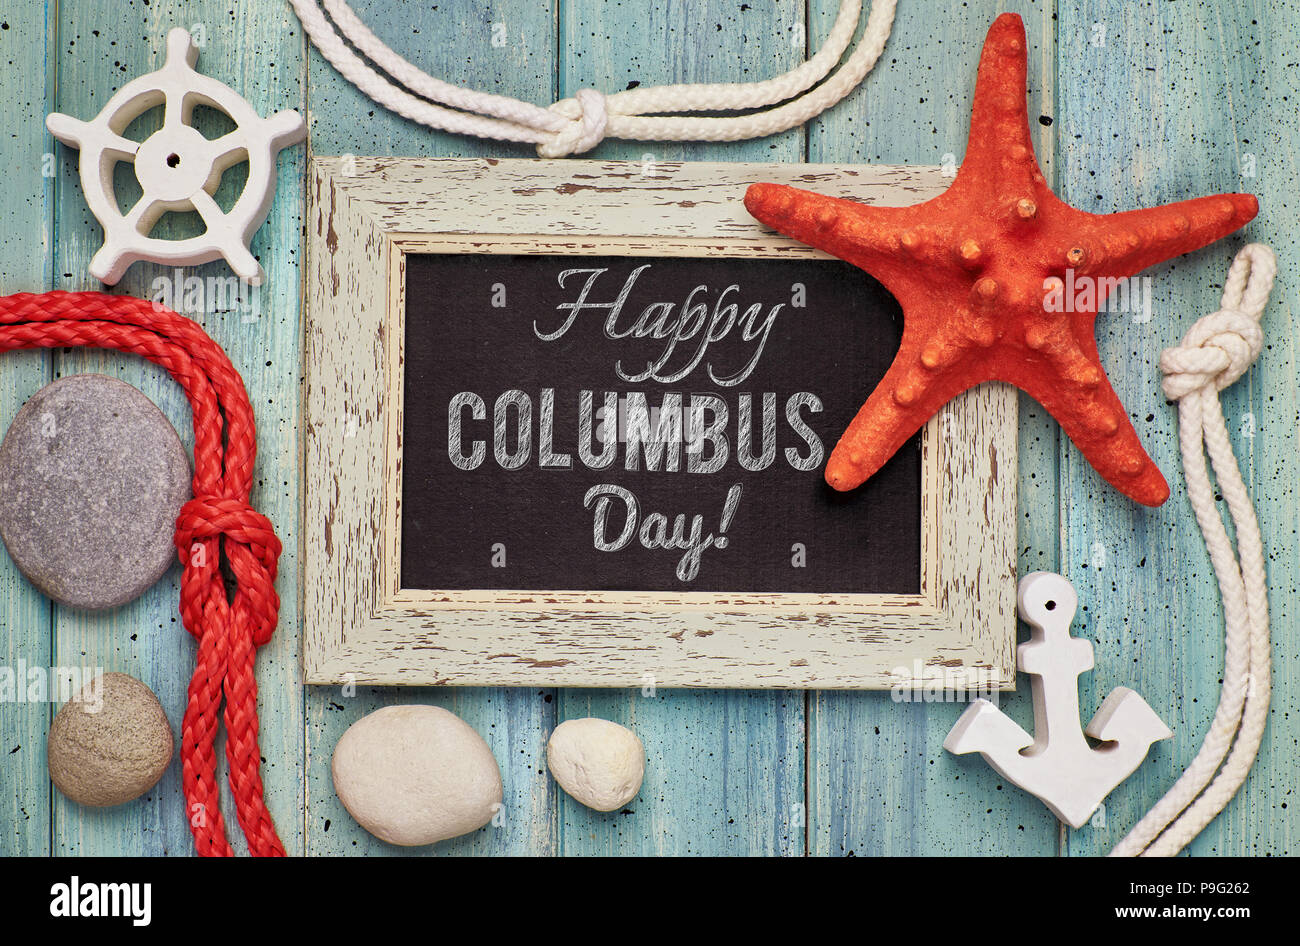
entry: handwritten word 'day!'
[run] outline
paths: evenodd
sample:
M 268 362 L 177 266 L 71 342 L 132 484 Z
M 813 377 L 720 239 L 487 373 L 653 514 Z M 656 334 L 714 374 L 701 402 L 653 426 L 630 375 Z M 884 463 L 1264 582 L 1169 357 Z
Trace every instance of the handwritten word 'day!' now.
M 589 489 L 584 498 L 584 506 L 594 509 L 593 532 L 594 547 L 601 552 L 617 552 L 627 546 L 635 534 L 644 549 L 680 550 L 684 553 L 676 569 L 677 578 L 684 582 L 693 581 L 698 574 L 702 553 L 710 548 L 725 549 L 728 543 L 726 532 L 738 508 L 742 492 L 741 484 L 731 485 L 724 504 L 717 534 L 703 535 L 704 516 L 696 514 L 687 526 L 686 515 L 678 514 L 670 527 L 668 518 L 664 513 L 650 512 L 642 520 L 639 501 L 631 491 L 615 484 L 600 484 Z M 623 524 L 615 537 L 610 537 L 611 508 L 615 500 L 622 503 Z
M 657 301 L 647 305 L 630 323 L 623 318 L 624 308 L 637 280 L 652 264 L 646 263 L 629 273 L 617 295 L 609 302 L 588 301 L 596 284 L 607 268 L 567 269 L 558 274 L 559 288 L 566 289 L 571 277 L 586 275 L 576 300 L 555 306 L 560 313 L 567 313 L 558 327 L 545 330 L 534 320 L 534 332 L 539 339 L 550 342 L 565 336 L 583 311 L 605 312 L 604 335 L 611 340 L 652 338 L 665 343 L 657 357 L 648 361 L 643 371 L 626 372 L 621 360 L 614 365 L 617 375 L 626 382 L 652 381 L 667 384 L 679 382 L 704 363 L 711 345 L 728 337 L 734 331 L 754 347 L 746 362 L 728 373 L 707 362 L 705 368 L 711 381 L 725 388 L 741 383 L 753 372 L 765 348 L 783 302 L 766 309 L 762 303 L 754 303 L 741 312 L 738 303 L 729 299 L 741 289 L 736 283 L 725 287 L 717 296 L 711 308 L 703 299 L 709 292 L 707 285 L 697 285 L 686 296 L 679 310 L 672 301 Z M 669 368 L 676 355 L 681 363 Z

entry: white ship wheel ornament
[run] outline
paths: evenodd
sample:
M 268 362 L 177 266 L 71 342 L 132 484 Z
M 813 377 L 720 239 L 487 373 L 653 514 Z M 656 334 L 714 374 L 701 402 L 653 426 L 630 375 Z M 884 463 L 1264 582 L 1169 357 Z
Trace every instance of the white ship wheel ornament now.
M 193 70 L 199 52 L 187 30 L 177 27 L 168 33 L 166 59 L 161 69 L 135 78 L 122 87 L 91 122 L 58 113 L 47 115 L 46 128 L 61 141 L 80 150 L 79 170 L 86 203 L 104 229 L 104 244 L 91 260 L 89 272 L 104 283 L 115 285 L 133 262 L 144 260 L 177 265 L 195 265 L 224 257 L 239 278 L 258 286 L 265 273 L 248 248 L 250 238 L 267 217 L 274 195 L 276 158 L 281 149 L 301 141 L 307 132 L 302 116 L 288 109 L 264 119 L 233 89 Z M 159 218 L 168 211 L 197 212 L 207 228 L 199 235 L 175 241 L 148 235 Z M 119 161 L 132 161 L 143 195 L 127 213 L 120 212 L 113 183 L 114 168 Z M 247 184 L 228 213 L 213 198 L 224 170 L 248 160 Z M 225 113 L 237 127 L 211 141 L 190 124 L 193 108 L 201 104 Z M 163 127 L 139 143 L 124 136 L 125 130 L 135 119 L 157 105 L 164 105 Z

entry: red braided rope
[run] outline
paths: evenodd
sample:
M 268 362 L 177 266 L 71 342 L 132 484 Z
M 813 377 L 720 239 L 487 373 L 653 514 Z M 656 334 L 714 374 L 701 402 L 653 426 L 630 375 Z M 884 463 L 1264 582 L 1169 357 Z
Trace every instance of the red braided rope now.
M 243 382 L 223 350 L 196 323 L 164 307 L 137 298 L 93 292 L 52 292 L 41 294 L 24 293 L 0 297 L 0 351 L 29 348 L 78 347 L 108 348 L 138 354 L 166 369 L 185 391 L 192 409 L 195 435 L 193 499 L 184 505 L 177 520 L 175 540 L 183 570 L 179 605 L 184 626 L 198 641 L 197 666 L 189 688 L 181 741 L 184 792 L 198 853 L 203 856 L 232 856 L 221 814 L 215 755 L 219 711 L 224 693 L 229 778 L 239 820 L 253 856 L 283 856 L 285 852 L 264 802 L 258 741 L 257 689 L 254 671 L 256 649 L 268 642 L 278 622 L 279 599 L 273 587 L 281 545 L 269 520 L 248 505 L 256 450 L 255 421 Z M 220 568 L 222 552 L 237 582 L 233 599 L 228 598 Z

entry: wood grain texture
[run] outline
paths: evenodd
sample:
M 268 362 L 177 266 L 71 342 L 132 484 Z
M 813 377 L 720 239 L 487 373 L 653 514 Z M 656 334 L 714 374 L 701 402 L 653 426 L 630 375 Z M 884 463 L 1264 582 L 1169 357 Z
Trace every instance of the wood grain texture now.
M 192 307 L 177 293 L 170 300 L 196 320 L 223 346 L 244 378 L 258 423 L 258 465 L 251 501 L 275 523 L 287 550 L 280 560 L 282 607 L 279 631 L 257 661 L 267 802 L 288 851 L 302 852 L 302 701 L 298 668 L 298 622 L 292 575 L 296 573 L 298 380 L 299 352 L 297 246 L 301 236 L 303 147 L 281 154 L 275 204 L 251 246 L 268 271 L 265 284 L 244 306 L 205 297 Z M 56 109 L 80 118 L 92 118 L 121 83 L 162 64 L 166 31 L 179 24 L 203 39 L 197 69 L 234 87 L 263 115 L 282 108 L 302 108 L 302 46 L 287 8 L 177 1 L 107 6 L 88 1 L 59 4 Z M 196 649 L 177 614 L 179 566 L 174 566 L 161 583 L 131 605 L 108 614 L 90 615 L 55 609 L 55 662 L 76 665 L 86 662 L 139 677 L 156 692 L 178 732 Z M 110 810 L 91 812 L 55 795 L 53 850 L 59 854 L 187 854 L 193 850 L 177 762 L 156 788 L 134 803 Z M 85 270 L 101 239 L 101 230 L 88 213 L 76 176 L 77 152 L 60 146 L 55 252 L 56 288 L 99 288 Z M 103 352 L 61 351 L 55 358 L 57 376 L 92 371 L 114 375 L 136 386 L 158 404 L 192 449 L 191 418 L 182 390 L 162 370 L 138 358 Z M 113 291 L 152 298 L 174 269 L 137 263 Z M 193 222 L 174 214 L 160 222 L 161 236 L 193 232 Z M 185 277 L 224 278 L 230 273 L 223 261 L 185 270 Z M 243 840 L 229 803 L 224 817 L 238 851 Z M 200 128 L 212 134 L 222 127 L 215 115 L 195 119 Z M 238 188 L 228 173 L 217 199 Z
M 12 110 L 11 133 L 0 137 L 0 164 L 8 170 L 11 186 L 0 189 L 0 293 L 49 289 L 52 263 L 55 164 L 42 121 L 55 92 L 47 45 L 53 38 L 48 19 L 55 3 L 12 4 L 3 14 L 8 27 L 0 32 L 0 83 Z M 0 855 L 43 855 L 49 852 L 51 826 L 50 797 L 53 791 L 46 768 L 46 733 L 55 708 L 47 702 L 0 703 Z M 0 665 L 17 674 L 19 660 L 42 669 L 50 664 L 53 651 L 51 604 L 22 577 L 6 553 L 0 552 Z M 4 355 L 0 369 L 0 429 L 7 430 L 18 408 L 50 378 L 50 356 L 44 352 L 17 352 Z
M 1262 756 L 1240 796 L 1191 848 L 1193 854 L 1295 854 L 1294 771 L 1300 722 L 1297 640 L 1297 462 L 1300 435 L 1295 338 L 1298 87 L 1296 18 L 1287 0 L 1136 5 L 1124 0 L 942 4 L 902 0 L 885 56 L 858 92 L 810 126 L 765 141 L 718 145 L 605 142 L 594 158 L 935 163 L 963 151 L 975 64 L 986 27 L 1004 7 L 1022 13 L 1030 31 L 1031 100 L 1055 124 L 1037 128 L 1040 158 L 1063 195 L 1086 210 L 1114 211 L 1221 189 L 1258 192 L 1262 213 L 1246 233 L 1278 250 L 1281 276 L 1263 323 L 1267 345 L 1257 367 L 1223 397 L 1269 549 L 1276 691 Z M 1059 833 L 1043 806 L 999 781 L 981 761 L 946 759 L 938 746 L 961 707 L 947 704 L 896 706 L 886 696 L 733 691 L 415 690 L 297 688 L 294 618 L 258 663 L 271 808 L 292 849 L 317 854 L 406 854 L 364 834 L 334 799 L 328 757 L 346 726 L 370 710 L 396 702 L 437 702 L 466 717 L 493 745 L 507 785 L 505 820 L 464 839 L 411 853 L 1054 854 Z M 1196 749 L 1213 709 L 1222 663 L 1222 619 L 1207 559 L 1180 488 L 1174 414 L 1159 395 L 1155 357 L 1201 314 L 1213 310 L 1238 236 L 1154 271 L 1155 318 L 1147 324 L 1107 315 L 1098 322 L 1103 361 L 1176 494 L 1155 514 L 1131 507 L 1098 481 L 1040 409 L 1020 401 L 1019 570 L 1060 567 L 1081 593 L 1080 632 L 1096 642 L 1098 669 L 1084 678 L 1086 707 L 1117 683 L 1137 687 L 1177 732 L 1107 803 L 1106 825 L 1068 833 L 1061 853 L 1101 854 L 1171 782 Z M 273 0 L 216 2 L 0 2 L 0 87 L 15 117 L 0 147 L 10 186 L 0 192 L 0 290 L 81 286 L 99 229 L 84 213 L 72 155 L 45 135 L 39 118 L 55 104 L 87 114 L 124 80 L 157 60 L 167 27 L 206 22 L 210 38 L 199 67 L 231 82 L 261 109 L 309 104 L 312 145 L 320 154 L 529 157 L 531 149 L 433 133 L 388 114 L 346 84 L 306 46 L 286 4 Z M 815 42 L 828 30 L 836 0 L 557 0 L 426 4 L 354 0 L 358 15 L 397 50 L 441 77 L 546 103 L 585 85 L 612 92 L 634 81 L 759 78 L 791 67 L 806 53 L 790 44 L 798 20 Z M 297 508 L 299 222 L 304 209 L 302 148 L 281 155 L 281 192 L 257 243 L 270 282 L 261 328 L 219 312 L 201 317 L 256 389 L 266 475 L 260 499 L 292 542 L 279 587 L 291 616 L 297 593 L 291 530 Z M 101 815 L 53 803 L 43 756 L 50 706 L 0 704 L 0 854 L 62 851 L 191 853 L 174 771 L 155 800 Z M 594 815 L 561 795 L 545 772 L 544 741 L 558 719 L 599 715 L 633 724 L 648 747 L 646 786 L 626 814 Z M 136 611 L 97 621 L 59 616 L 58 655 L 133 671 L 157 687 L 175 723 L 193 654 L 173 616 L 175 590 L 163 585 Z M 0 554 L 0 663 L 56 657 L 50 609 Z M 54 372 L 49 356 L 7 354 L 0 369 L 0 424 Z M 60 360 L 60 369 L 101 364 L 146 387 L 181 429 L 189 422 L 169 383 L 121 360 Z M 54 151 L 58 179 L 37 178 L 36 157 Z M 491 23 L 507 23 L 507 45 L 491 46 Z M 1027 726 L 1027 698 L 1003 702 Z M 1245 154 L 1257 158 L 1256 178 L 1240 177 Z M 1103 24 L 1106 47 L 1092 46 L 1093 24 Z M 128 289 L 149 288 L 134 269 Z M 307 73 L 307 92 L 289 91 Z
M 1068 833 L 1068 852 L 1083 855 L 1105 852 L 1171 785 L 1199 748 L 1217 703 L 1223 666 L 1223 617 L 1216 582 L 1182 483 L 1175 412 L 1160 392 L 1159 352 L 1179 339 L 1197 318 L 1216 309 L 1231 256 L 1249 239 L 1270 243 L 1279 255 L 1279 278 L 1263 318 L 1265 348 L 1256 366 L 1221 397 L 1233 444 L 1261 521 L 1268 559 L 1275 684 L 1270 721 L 1257 765 L 1233 802 L 1189 847 L 1189 854 L 1294 855 L 1297 817 L 1289 804 L 1300 726 L 1297 709 L 1294 589 L 1297 577 L 1295 462 L 1298 447 L 1295 357 L 1296 237 L 1292 218 L 1299 199 L 1294 152 L 1296 79 L 1279 66 L 1300 52 L 1296 32 L 1277 28 L 1288 19 L 1283 4 L 1121 4 L 1092 2 L 1062 8 L 1059 28 L 1061 172 L 1066 200 L 1088 211 L 1111 212 L 1225 191 L 1250 191 L 1260 195 L 1261 215 L 1241 233 L 1151 270 L 1153 315 L 1146 323 L 1121 312 L 1097 320 L 1100 354 L 1147 447 L 1174 489 L 1167 504 L 1149 511 L 1120 500 L 1068 446 L 1061 454 L 1063 569 L 1087 609 L 1076 633 L 1087 633 L 1097 645 L 1097 669 L 1082 679 L 1081 702 L 1092 707 L 1115 684 L 1138 689 L 1176 733 L 1106 802 L 1105 825 Z

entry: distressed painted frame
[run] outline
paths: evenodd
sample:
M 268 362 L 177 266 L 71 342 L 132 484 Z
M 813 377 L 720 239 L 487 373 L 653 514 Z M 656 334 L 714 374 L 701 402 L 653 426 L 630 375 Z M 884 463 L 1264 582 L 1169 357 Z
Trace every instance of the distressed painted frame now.
M 303 559 L 304 681 L 319 684 L 610 686 L 887 689 L 895 688 L 1007 689 L 1014 685 L 1017 399 L 1014 388 L 983 384 L 949 403 L 922 431 L 921 588 L 919 595 L 861 595 L 577 592 L 540 590 L 427 592 L 402 589 L 399 578 L 405 255 L 435 252 L 825 258 L 825 254 L 765 229 L 746 214 L 741 199 L 748 182 L 770 180 L 879 205 L 907 205 L 931 198 L 949 182 L 933 167 L 380 158 L 314 157 L 307 234 Z

